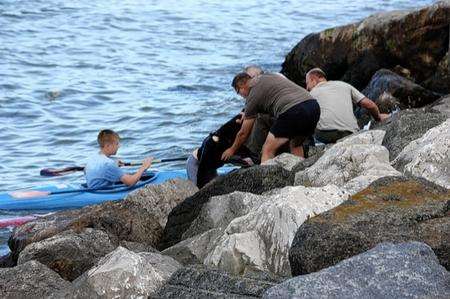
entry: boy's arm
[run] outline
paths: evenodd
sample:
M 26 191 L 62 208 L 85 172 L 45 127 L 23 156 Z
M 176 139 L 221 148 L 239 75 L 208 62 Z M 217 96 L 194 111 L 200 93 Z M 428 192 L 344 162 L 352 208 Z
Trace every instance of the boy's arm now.
M 138 169 L 136 173 L 132 174 L 125 174 L 120 178 L 121 182 L 128 186 L 132 186 L 138 182 L 142 176 L 142 175 L 151 165 L 153 158 L 148 158 L 144 160 L 142 166 Z

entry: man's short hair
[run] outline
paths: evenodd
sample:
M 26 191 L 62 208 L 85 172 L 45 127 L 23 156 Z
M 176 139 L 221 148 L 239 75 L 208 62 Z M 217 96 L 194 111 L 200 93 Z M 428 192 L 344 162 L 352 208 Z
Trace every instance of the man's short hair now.
M 100 131 L 97 137 L 97 141 L 100 147 L 103 148 L 106 144 L 110 144 L 116 141 L 119 141 L 120 139 L 119 134 L 113 131 L 114 130 L 107 129 L 105 129 Z
M 254 65 L 249 66 L 245 67 L 244 72 L 248 74 L 253 78 L 254 77 L 263 74 L 264 72 L 261 67 Z
M 306 75 L 306 76 L 313 75 L 319 78 L 322 78 L 327 79 L 326 76 L 325 72 L 322 69 L 318 68 L 314 68 L 310 70 L 309 70 Z
M 232 84 L 231 84 L 234 89 L 237 90 L 238 85 L 244 84 L 249 80 L 251 79 L 251 76 L 245 72 L 240 72 L 242 73 L 238 73 L 233 79 Z

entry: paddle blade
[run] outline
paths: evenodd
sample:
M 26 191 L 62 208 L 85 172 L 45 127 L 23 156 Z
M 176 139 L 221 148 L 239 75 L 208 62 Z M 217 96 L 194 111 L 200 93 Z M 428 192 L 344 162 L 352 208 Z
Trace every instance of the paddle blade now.
M 23 191 L 18 191 L 10 192 L 9 195 L 16 199 L 25 199 L 42 197 L 50 195 L 52 193 L 49 191 L 44 191 L 30 190 L 27 190 Z
M 73 167 L 69 167 L 61 169 L 48 168 L 44 169 L 41 170 L 40 173 L 41 176 L 46 176 L 50 177 L 55 176 L 61 176 L 70 173 L 78 171 L 83 171 L 84 169 L 84 167 L 79 166 L 75 166 Z

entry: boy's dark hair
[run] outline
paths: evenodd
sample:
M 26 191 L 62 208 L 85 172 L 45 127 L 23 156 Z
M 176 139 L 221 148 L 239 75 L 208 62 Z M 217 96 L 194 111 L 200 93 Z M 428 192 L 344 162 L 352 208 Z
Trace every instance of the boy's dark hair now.
M 231 84 L 234 89 L 237 90 L 238 85 L 244 84 L 249 80 L 251 79 L 251 76 L 244 72 L 240 72 L 242 73 L 238 73 L 233 79 L 232 84 Z
M 119 141 L 120 139 L 119 135 L 115 132 L 112 130 L 108 129 L 104 129 L 99 132 L 97 139 L 99 145 L 102 149 L 106 144 L 110 144 L 114 142 L 115 141 Z

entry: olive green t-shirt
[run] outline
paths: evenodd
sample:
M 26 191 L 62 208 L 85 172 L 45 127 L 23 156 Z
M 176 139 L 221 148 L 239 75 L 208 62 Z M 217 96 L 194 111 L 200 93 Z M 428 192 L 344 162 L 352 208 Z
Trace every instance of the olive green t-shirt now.
M 263 74 L 252 79 L 250 83 L 251 88 L 249 94 L 246 99 L 245 118 L 255 118 L 258 113 L 264 114 L 268 114 L 277 118 L 281 114 L 285 112 L 295 105 L 312 98 L 308 91 L 301 87 L 280 74 Z

